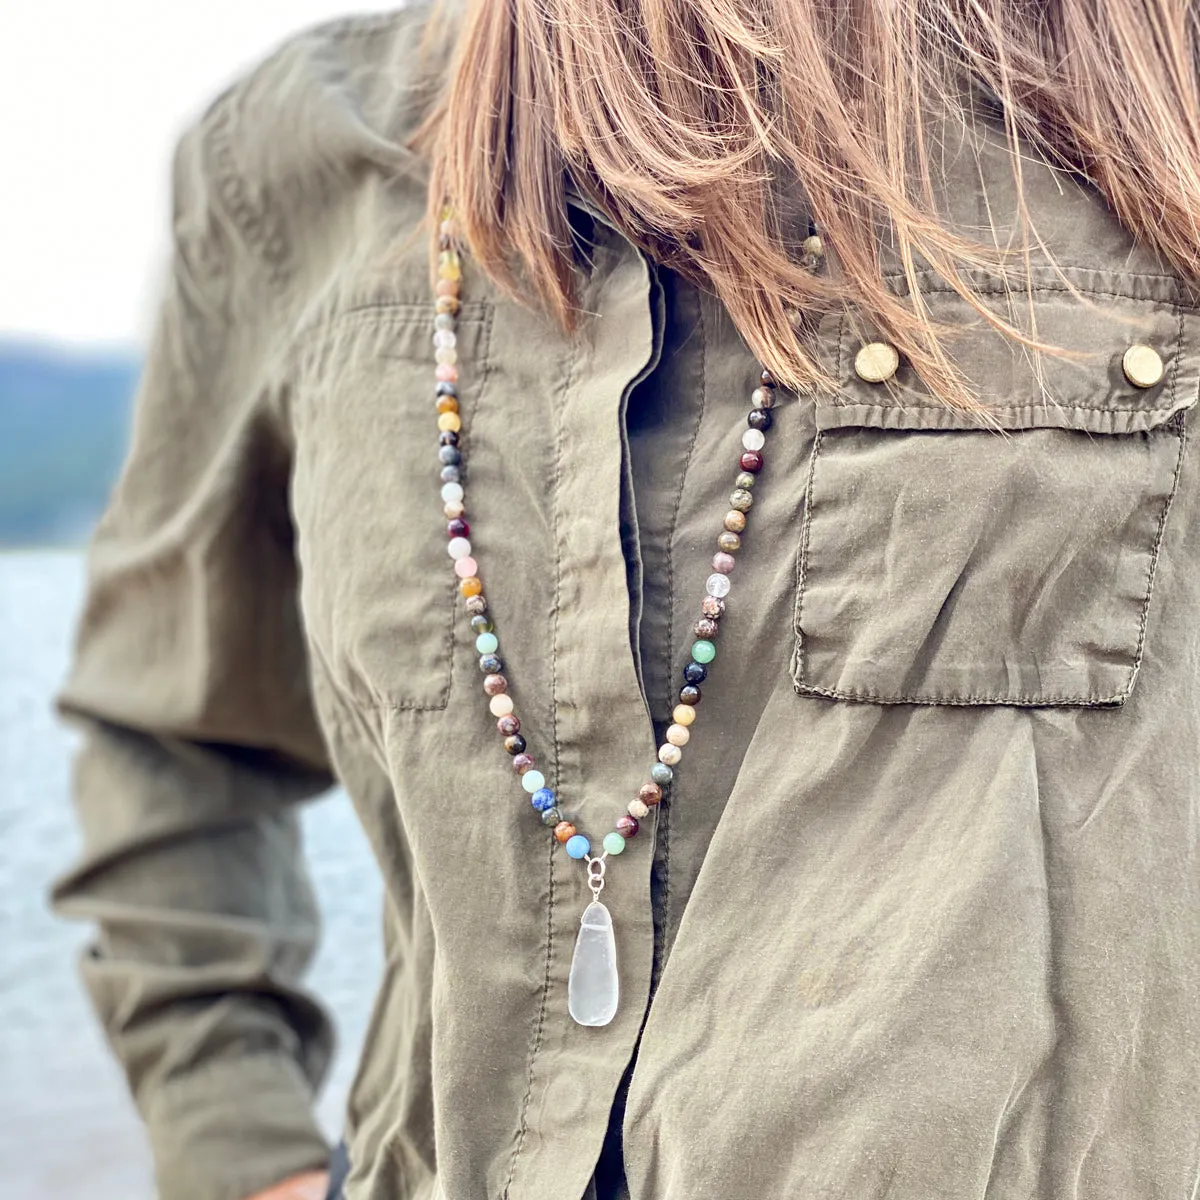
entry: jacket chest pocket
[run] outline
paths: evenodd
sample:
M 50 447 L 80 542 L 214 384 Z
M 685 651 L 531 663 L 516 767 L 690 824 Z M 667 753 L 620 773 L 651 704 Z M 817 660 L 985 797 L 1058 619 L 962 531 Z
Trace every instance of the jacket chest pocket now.
M 432 318 L 430 304 L 378 304 L 338 314 L 308 336 L 293 407 L 297 441 L 292 496 L 302 572 L 301 596 L 312 651 L 331 681 L 356 702 L 413 710 L 445 709 L 450 696 L 457 597 L 442 508 Z M 472 364 L 459 387 L 460 404 L 467 429 L 486 376 L 492 310 L 483 304 L 466 304 L 456 326 L 460 359 Z
M 1024 350 L 989 330 L 966 333 L 953 351 L 999 428 L 981 428 L 977 417 L 936 404 L 902 365 L 890 384 L 866 383 L 853 370 L 859 339 L 842 323 L 831 352 L 842 386 L 833 401 L 819 403 L 799 556 L 793 679 L 799 693 L 875 703 L 1057 705 L 1120 705 L 1134 686 L 1147 632 L 1155 570 L 1184 452 L 1184 412 L 1196 401 L 1197 369 L 1193 321 L 1168 302 L 1107 297 L 1092 311 L 1058 288 L 1033 294 L 1038 331 L 1047 341 L 1090 352 L 1083 362 L 1041 357 L 1040 377 Z M 926 295 L 936 320 L 962 319 L 964 304 L 956 295 Z M 1125 367 L 1130 346 L 1138 346 L 1130 371 L 1149 387 L 1131 383 Z

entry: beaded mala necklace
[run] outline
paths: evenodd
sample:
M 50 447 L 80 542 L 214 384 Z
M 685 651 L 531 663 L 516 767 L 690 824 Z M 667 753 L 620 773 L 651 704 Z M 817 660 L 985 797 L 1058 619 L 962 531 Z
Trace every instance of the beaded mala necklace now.
M 593 856 L 591 840 L 562 812 L 557 798 L 527 748 L 499 653 L 500 647 L 469 538 L 460 443 L 463 426 L 457 388 L 459 376 L 455 334 L 462 270 L 457 224 L 450 209 L 441 213 L 433 342 L 436 361 L 436 404 L 444 516 L 448 519 L 449 552 L 483 672 L 483 690 L 515 772 L 542 821 L 571 858 L 584 861 L 592 900 L 583 913 L 569 975 L 568 1006 L 573 1019 L 584 1026 L 604 1026 L 616 1015 L 619 993 L 615 939 L 611 914 L 599 898 L 604 886 L 608 858 L 619 856 L 639 831 L 640 823 L 661 800 L 690 737 L 707 672 L 716 655 L 715 642 L 749 512 L 776 401 L 776 380 L 763 369 L 741 441 L 739 467 L 708 580 L 678 702 L 647 780 L 601 842 L 602 852 Z M 821 240 L 812 226 L 803 247 L 805 264 L 813 268 L 822 255 Z

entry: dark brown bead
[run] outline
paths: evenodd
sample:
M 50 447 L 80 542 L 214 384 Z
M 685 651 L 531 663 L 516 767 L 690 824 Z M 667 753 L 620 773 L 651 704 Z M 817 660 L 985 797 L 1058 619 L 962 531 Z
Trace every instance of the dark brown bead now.
M 707 639 L 713 638 L 718 632 L 719 627 L 717 621 L 711 618 L 704 617 L 695 622 L 693 628 L 695 633 L 698 638 Z
M 512 760 L 513 768 L 518 775 L 522 775 L 536 765 L 536 761 L 533 756 L 526 753 L 519 753 Z
M 507 692 L 508 684 L 506 677 L 500 674 L 487 675 L 483 682 L 483 687 L 486 694 L 490 696 L 498 695 Z
M 504 742 L 505 750 L 511 755 L 517 755 L 523 753 L 526 749 L 526 741 L 519 733 L 506 738 Z
M 652 807 L 660 802 L 662 798 L 662 788 L 657 784 L 652 782 L 648 782 L 639 789 L 638 795 L 638 799 L 648 807 Z
M 636 836 L 640 828 L 637 820 L 630 815 L 624 815 L 617 820 L 615 826 L 616 832 L 626 839 L 632 838 Z
M 764 462 L 763 457 L 758 451 L 746 451 L 741 455 L 740 464 L 743 470 L 749 473 L 756 473 L 761 470 Z
M 520 721 L 514 714 L 508 714 L 499 718 L 497 722 L 497 729 L 503 736 L 508 737 L 516 735 L 520 729 Z
M 706 596 L 703 600 L 701 606 L 704 615 L 715 619 L 721 617 L 726 610 L 726 602 L 721 598 L 710 596 Z
M 753 392 L 751 396 L 751 402 L 755 407 L 756 410 L 768 410 L 774 407 L 776 402 L 776 393 L 771 389 L 760 387 Z
M 694 685 L 686 685 L 679 692 L 679 702 L 694 706 L 698 705 L 701 699 L 700 689 Z
M 467 537 L 469 534 L 469 524 L 464 520 L 460 518 L 455 518 L 448 523 L 447 532 L 449 537 Z
M 765 432 L 769 430 L 774 422 L 770 412 L 763 408 L 756 408 L 749 413 L 747 418 L 750 428 Z
M 760 380 L 762 386 L 768 388 L 775 388 L 777 383 L 772 373 L 765 368 L 761 373 Z

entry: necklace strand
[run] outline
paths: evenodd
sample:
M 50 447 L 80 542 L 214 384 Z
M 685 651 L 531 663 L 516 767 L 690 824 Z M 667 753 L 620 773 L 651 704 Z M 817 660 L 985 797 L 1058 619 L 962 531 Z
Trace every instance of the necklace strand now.
M 611 941 L 611 921 L 598 900 L 605 881 L 606 859 L 620 855 L 671 784 L 696 720 L 702 685 L 717 654 L 716 643 L 734 570 L 754 500 L 754 488 L 764 464 L 764 450 L 776 400 L 776 380 L 764 369 L 750 397 L 752 405 L 742 437 L 736 476 L 706 584 L 678 699 L 648 778 L 601 842 L 601 853 L 594 856 L 591 839 L 563 812 L 558 798 L 527 748 L 499 653 L 500 644 L 472 547 L 466 512 L 461 441 L 464 429 L 459 401 L 456 320 L 460 305 L 462 262 L 457 224 L 451 210 L 444 210 L 440 225 L 433 341 L 436 364 L 436 403 L 443 509 L 447 522 L 448 548 L 478 654 L 484 693 L 514 770 L 538 815 L 572 859 L 585 860 L 594 903 L 584 916 L 582 937 L 605 926 L 588 923 L 593 909 L 600 909 Z M 804 245 L 805 258 L 813 265 L 822 255 L 821 240 L 812 229 Z

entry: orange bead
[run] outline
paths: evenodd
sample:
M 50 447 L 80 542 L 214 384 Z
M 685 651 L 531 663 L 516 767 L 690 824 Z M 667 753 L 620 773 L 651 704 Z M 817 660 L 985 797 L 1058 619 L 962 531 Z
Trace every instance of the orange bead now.
M 458 432 L 462 426 L 461 418 L 457 412 L 444 412 L 438 417 L 437 426 L 440 431 Z
M 453 396 L 445 395 L 438 398 L 437 403 L 437 411 L 439 414 L 450 413 L 456 413 L 460 410 L 457 398 Z
M 555 826 L 554 835 L 558 842 L 564 844 L 577 833 L 576 826 L 567 821 L 561 821 Z
M 479 595 L 482 591 L 482 585 L 481 581 L 478 577 L 472 576 L 462 580 L 460 587 L 460 592 L 463 597 L 468 597 Z

